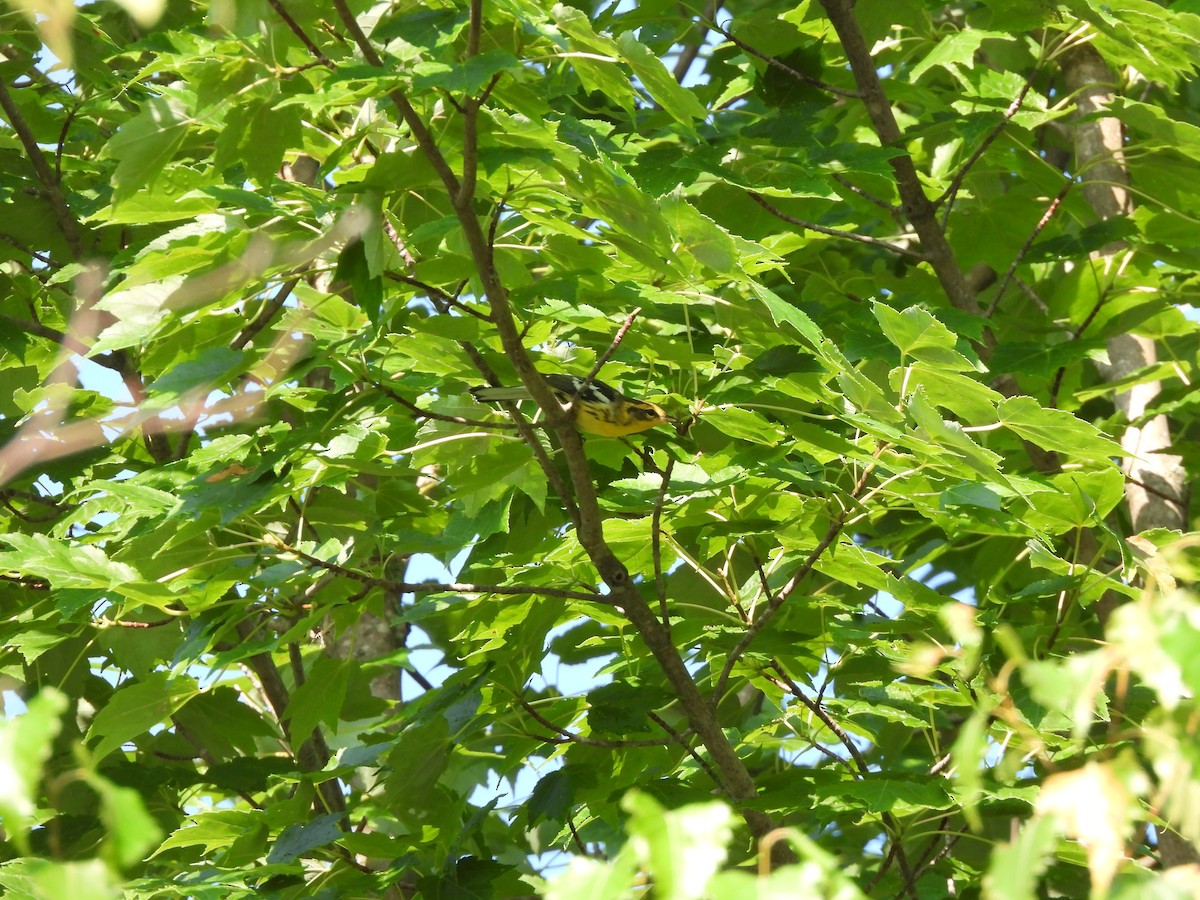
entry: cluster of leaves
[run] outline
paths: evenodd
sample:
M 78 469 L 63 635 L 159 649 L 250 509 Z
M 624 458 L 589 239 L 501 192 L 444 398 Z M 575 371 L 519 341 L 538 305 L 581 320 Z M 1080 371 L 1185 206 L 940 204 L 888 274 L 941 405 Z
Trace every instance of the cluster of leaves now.
M 1200 642 L 1186 529 L 1138 529 L 1126 502 L 1123 391 L 1158 386 L 1135 425 L 1168 421 L 1183 481 L 1157 493 L 1180 499 L 1197 469 L 1194 381 L 1200 329 L 1182 310 L 1195 287 L 1200 156 L 1193 77 L 1200 16 L 1143 0 L 1088 2 L 723 4 L 655 2 L 590 9 L 544 2 L 169 4 L 152 23 L 104 0 L 34 23 L 17 9 L 2 14 L 0 158 L 0 598 L 4 681 L 28 706 L 0 730 L 1 886 L 19 896 L 517 896 L 620 897 L 649 876 L 661 897 L 838 896 L 1033 895 L 1190 890 L 1156 873 L 1148 819 L 1198 840 L 1195 730 Z M 590 372 L 669 408 L 680 427 L 581 443 L 553 406 L 491 413 L 471 400 L 470 385 L 529 379 L 531 353 L 542 371 Z M 1062 72 L 1084 53 L 1121 73 L 1123 93 L 1108 109 L 1128 134 L 1121 165 L 1136 189 L 1137 211 L 1101 220 L 1080 181 L 1090 173 L 1072 141 L 1078 91 Z M 1111 381 L 1097 370 L 1113 340 L 1132 334 L 1156 340 L 1161 357 Z M 428 556 L 454 566 L 454 585 L 424 582 Z M 602 671 L 593 684 L 565 681 L 558 663 Z M 767 880 L 729 869 L 772 859 L 781 867 Z M 575 856 L 556 880 L 542 880 L 554 850 Z

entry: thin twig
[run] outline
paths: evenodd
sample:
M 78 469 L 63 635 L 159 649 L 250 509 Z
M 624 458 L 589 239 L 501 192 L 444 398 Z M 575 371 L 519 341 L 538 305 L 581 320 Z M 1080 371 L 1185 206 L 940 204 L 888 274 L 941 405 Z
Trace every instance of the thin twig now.
M 49 199 L 59 226 L 76 260 L 83 256 L 83 243 L 78 223 L 68 207 L 59 182 L 56 178 L 35 136 L 25 120 L 22 112 L 9 93 L 5 79 L 0 79 L 0 106 L 4 111 Z
M 584 857 L 591 857 L 595 855 L 590 852 L 579 834 L 574 822 L 572 813 L 568 812 L 566 819 L 570 834 L 579 854 Z
M 441 289 L 413 277 L 394 272 L 386 272 L 385 276 L 391 279 L 420 289 L 426 292 L 430 298 L 437 298 L 448 308 L 452 307 L 483 321 L 491 322 L 491 316 L 476 309 L 464 303 L 456 297 Z M 463 287 L 460 283 L 459 291 Z
M 642 740 L 606 740 L 579 735 L 555 725 L 537 712 L 533 705 L 523 698 L 517 698 L 519 703 L 531 717 L 544 727 L 560 736 L 562 741 L 603 748 L 643 747 L 649 746 L 660 747 L 664 746 L 665 742 L 661 740 L 646 739 Z
M 376 382 L 369 382 L 378 390 L 400 405 L 411 411 L 419 418 L 440 421 L 477 428 L 496 430 L 513 430 L 517 427 L 511 423 L 502 423 L 479 420 L 439 413 L 422 408 L 383 385 Z
M 1034 75 L 1038 73 L 1036 67 L 1030 74 L 1016 97 L 1006 110 L 1000 121 L 988 134 L 957 172 L 943 193 L 932 202 L 935 207 L 939 207 L 944 203 L 948 204 L 942 224 L 945 227 L 954 199 L 966 176 L 990 146 L 1003 131 L 1020 109 L 1026 96 L 1032 87 Z
M 793 591 L 812 569 L 828 547 L 835 541 L 849 517 L 852 507 L 848 503 L 840 514 L 833 519 L 825 535 L 785 585 L 771 597 L 765 610 L 750 624 L 742 638 L 730 653 L 717 680 L 713 695 L 713 703 L 719 702 L 734 667 L 756 637 L 773 618 Z M 863 471 L 849 496 L 852 501 L 864 490 L 868 479 L 877 464 L 878 457 L 888 445 L 882 443 L 873 455 L 874 459 Z
M 498 227 L 504 211 L 507 200 L 507 192 L 496 205 L 489 222 L 486 240 L 487 258 L 487 262 L 490 267 L 495 268 L 495 256 L 494 251 Z
M 624 322 L 617 332 L 609 346 L 598 358 L 586 378 L 584 383 L 589 383 L 617 350 L 636 318 L 642 310 L 638 306 L 626 318 Z
M 710 20 L 704 23 L 725 37 L 745 52 L 762 60 L 771 66 L 778 69 L 796 80 L 816 87 L 841 97 L 852 98 L 861 98 L 862 95 L 858 92 L 841 88 L 794 69 L 776 58 L 760 51 L 731 34 L 714 21 Z
M 332 69 L 336 67 L 334 65 L 308 36 L 300 25 L 282 4 L 281 0 L 268 0 L 268 2 L 287 26 L 316 59 L 318 63 Z
M 637 315 L 642 311 L 639 306 L 631 312 L 617 332 L 608 348 L 598 356 L 591 370 L 577 386 L 575 392 L 566 407 L 568 413 L 572 412 L 574 404 L 589 388 L 600 370 L 617 350 Z
M 887 211 L 890 215 L 895 216 L 900 212 L 900 208 L 872 194 L 850 181 L 843 175 L 839 173 L 833 173 L 831 177 L 853 193 L 864 198 L 869 202 Z
M 720 776 L 691 746 L 686 740 L 684 735 L 675 729 L 653 711 L 649 711 L 646 715 L 677 742 L 710 778 L 716 785 L 720 786 L 726 794 L 732 796 L 725 782 Z
M 669 636 L 671 631 L 667 606 L 665 580 L 661 556 L 661 517 L 675 461 L 673 455 L 668 461 L 661 475 L 661 482 L 652 515 L 651 539 L 656 591 L 659 605 L 660 618 Z
M 769 579 L 761 560 L 757 553 L 753 553 L 752 557 L 759 580 L 761 595 L 770 598 L 773 593 L 769 583 Z M 752 614 L 757 603 L 757 598 L 748 610 L 743 609 L 739 603 L 734 605 L 744 622 L 749 622 Z
M 986 310 L 985 317 L 990 319 L 996 310 L 1002 297 L 1013 279 L 1017 268 L 1027 254 L 1033 243 L 1041 232 L 1049 223 L 1074 182 L 1068 180 L 1063 186 L 1047 208 L 1011 263 L 992 301 Z
M 415 271 L 416 261 L 388 215 L 383 215 L 383 231 L 393 244 L 409 272 Z
M 402 671 L 409 675 L 424 691 L 433 691 L 436 686 L 416 669 L 410 666 L 405 666 Z
M 913 871 L 914 879 L 919 878 L 926 867 L 935 864 L 942 855 L 938 850 L 938 842 L 945 842 L 948 834 L 947 830 L 950 819 L 950 815 L 944 815 L 940 820 L 928 845 L 916 862 Z
M 31 590 L 44 591 L 49 589 L 51 585 L 47 580 L 35 576 L 15 575 L 4 573 L 0 573 L 0 582 L 7 584 L 16 584 Z
M 48 268 L 53 270 L 57 270 L 63 268 L 64 264 L 55 260 L 49 255 L 40 252 L 34 249 L 30 246 L 7 234 L 0 233 L 0 240 L 4 241 L 23 253 L 28 255 L 37 260 Z
M 492 594 L 510 596 L 534 595 L 572 599 L 609 604 L 606 595 L 546 587 L 528 587 L 508 585 L 484 585 L 461 583 L 420 582 L 416 583 L 402 582 L 377 577 L 317 558 L 297 548 L 272 539 L 266 544 L 286 554 L 293 555 L 313 566 L 371 586 L 399 593 L 449 593 Z
M 29 334 L 53 341 L 72 353 L 86 358 L 92 349 L 86 344 L 67 334 L 38 322 L 26 321 L 4 314 L 0 313 L 0 320 L 9 324 Z M 124 369 L 117 360 L 106 356 L 98 356 L 90 361 L 102 366 L 125 374 Z
M 78 101 L 68 110 L 61 128 L 55 152 L 55 169 L 54 174 L 55 182 L 61 184 L 62 174 L 62 158 L 66 140 L 72 123 L 78 111 L 82 105 L 82 101 Z
M 923 254 L 900 245 L 851 231 L 843 231 L 791 216 L 773 205 L 757 192 L 747 191 L 751 199 L 774 216 L 801 228 L 833 237 L 879 247 L 900 255 L 921 260 L 925 258 Z
M 869 772 L 869 766 L 865 758 L 846 732 L 833 719 L 819 702 L 812 701 L 777 662 L 772 667 L 791 693 L 834 734 L 851 755 L 859 771 L 859 777 L 865 777 Z M 901 830 L 898 822 L 889 812 L 881 812 L 881 820 L 888 832 L 893 847 L 889 854 L 889 859 L 894 857 L 911 891 L 914 878 L 913 870 L 909 865 L 900 838 Z M 881 877 L 890 863 L 886 862 L 877 877 Z
M 841 728 L 820 703 L 808 697 L 800 687 L 777 662 L 770 667 L 776 672 L 776 679 L 834 734 L 852 757 L 858 770 L 859 778 L 869 774 L 869 766 L 858 747 L 854 743 L 846 732 Z
M 246 325 L 231 342 L 232 349 L 239 350 L 245 348 L 256 335 L 269 324 L 271 320 L 282 307 L 300 280 L 299 276 L 295 276 L 284 282 L 276 293 L 260 310 L 253 320 Z

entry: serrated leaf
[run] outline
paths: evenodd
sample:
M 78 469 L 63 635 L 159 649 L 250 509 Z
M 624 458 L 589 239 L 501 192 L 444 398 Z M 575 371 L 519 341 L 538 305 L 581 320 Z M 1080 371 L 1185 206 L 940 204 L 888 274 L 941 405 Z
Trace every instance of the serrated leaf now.
M 337 841 L 342 834 L 339 824 L 345 817 L 345 813 L 332 813 L 318 816 L 305 823 L 287 826 L 275 840 L 267 857 L 267 864 L 291 862 L 307 854 L 311 851 L 328 845 Z
M 184 677 L 171 679 L 167 674 L 160 672 L 152 675 L 142 681 L 119 688 L 94 718 L 87 734 L 88 742 L 100 738 L 93 750 L 95 757 L 100 760 L 126 742 L 146 733 L 156 726 L 164 722 L 197 691 L 192 679 Z
M 733 813 L 726 804 L 719 802 L 687 805 L 675 810 L 666 810 L 647 794 L 635 791 L 626 795 L 621 805 L 630 815 L 630 831 L 643 844 L 646 859 L 653 874 L 657 891 L 667 900 L 691 900 L 705 896 L 708 882 L 724 863 L 733 832 Z
M 630 32 L 626 31 L 617 37 L 616 45 L 621 56 L 630 66 L 637 78 L 651 96 L 665 111 L 691 131 L 696 121 L 704 119 L 708 113 L 706 109 L 689 89 L 681 86 L 666 68 L 661 59 L 655 55 Z
M 1005 399 L 999 406 L 999 415 L 1001 423 L 1028 440 L 1044 449 L 1062 452 L 1071 458 L 1110 462 L 1113 457 L 1122 457 L 1126 455 L 1121 446 L 1103 435 L 1097 428 L 1067 411 L 1042 407 L 1033 397 L 1019 396 Z
M 119 161 L 113 176 L 114 200 L 118 202 L 143 188 L 151 186 L 159 173 L 173 157 L 185 139 L 189 124 L 188 114 L 183 102 L 175 97 L 160 96 L 148 98 L 139 114 L 123 124 L 114 136 L 106 143 L 106 153 Z
M 61 728 L 60 718 L 68 706 L 68 697 L 53 687 L 46 687 L 31 699 L 24 715 L 0 720 L 0 815 L 6 823 L 5 833 L 24 852 L 28 852 L 28 827 L 33 824 L 43 765 L 53 752 L 53 742 Z
M 923 308 L 914 306 L 899 312 L 884 304 L 877 302 L 871 307 L 887 339 L 896 346 L 906 358 L 925 363 L 931 367 L 958 372 L 972 369 L 971 363 L 954 349 L 958 338 L 944 325 Z

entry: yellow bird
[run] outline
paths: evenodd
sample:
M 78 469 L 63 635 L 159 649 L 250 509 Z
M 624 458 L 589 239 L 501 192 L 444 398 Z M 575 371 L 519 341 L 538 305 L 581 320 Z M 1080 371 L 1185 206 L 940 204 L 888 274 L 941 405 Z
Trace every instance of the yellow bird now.
M 627 398 L 611 386 L 594 379 L 580 392 L 585 380 L 578 376 L 555 374 L 542 374 L 556 398 L 565 408 L 573 403 L 574 420 L 581 431 L 612 437 L 618 437 L 640 432 L 671 421 L 664 410 L 655 404 L 646 401 Z M 531 398 L 525 386 L 505 387 L 480 386 L 471 389 L 472 395 L 480 402 L 514 401 Z

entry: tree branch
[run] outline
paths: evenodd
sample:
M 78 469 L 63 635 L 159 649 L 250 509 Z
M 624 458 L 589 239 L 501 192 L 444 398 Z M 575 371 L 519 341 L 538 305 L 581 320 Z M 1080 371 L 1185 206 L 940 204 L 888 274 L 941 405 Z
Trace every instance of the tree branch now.
M 894 253 L 919 260 L 924 260 L 925 256 L 921 252 L 912 250 L 904 246 L 854 232 L 835 229 L 791 216 L 778 209 L 761 195 L 753 191 L 747 191 L 748 195 L 760 206 L 778 218 L 801 228 L 841 239 L 848 240 L 882 248 Z
M 369 586 L 399 593 L 451 593 L 492 594 L 508 596 L 533 595 L 596 602 L 608 605 L 608 598 L 602 594 L 547 587 L 528 587 L 509 585 L 485 585 L 461 583 L 415 582 L 402 582 L 374 576 L 317 558 L 295 547 L 274 539 L 265 541 L 267 545 L 301 560 L 316 568 L 331 572 Z
M 616 557 L 604 538 L 602 515 L 580 435 L 567 412 L 555 401 L 551 389 L 532 364 L 516 324 L 506 289 L 493 262 L 491 245 L 474 211 L 473 197 L 463 194 L 458 181 L 415 110 L 400 91 L 389 94 L 447 191 L 488 301 L 504 353 L 557 434 L 575 493 L 577 508 L 577 538 L 610 591 L 605 600 L 622 609 L 647 644 L 672 685 L 692 727 L 708 749 L 734 802 L 749 801 L 757 794 L 754 781 L 717 722 L 714 710 L 705 701 L 664 628 L 644 601 L 625 566 Z M 344 0 L 333 0 L 337 13 L 370 64 L 382 67 L 382 60 L 367 41 Z M 743 805 L 739 811 L 756 838 L 763 838 L 775 828 L 771 818 L 759 810 Z M 778 844 L 777 860 L 792 859 L 791 848 Z
M 464 303 L 456 297 L 444 290 L 413 277 L 393 272 L 385 272 L 387 278 L 421 289 L 431 298 L 437 298 L 447 307 L 452 307 L 483 321 L 490 322 L 491 318 L 489 314 L 484 313 Z
M 653 721 L 669 735 L 676 743 L 680 745 L 697 764 L 712 780 L 716 785 L 721 783 L 720 777 L 713 769 L 695 750 L 687 741 L 684 736 L 653 711 L 649 711 L 647 715 Z
M 300 281 L 300 276 L 294 276 L 283 283 L 273 297 L 265 303 L 253 320 L 243 327 L 231 343 L 231 349 L 238 350 L 245 348 L 256 335 L 265 328 L 283 306 L 287 298 L 292 292 Z
M 1068 180 L 1050 204 L 1014 258 L 1003 278 L 995 296 L 989 305 L 985 315 L 989 319 L 993 316 L 1007 288 L 1015 276 L 1016 269 L 1027 254 L 1033 243 L 1041 232 L 1050 222 L 1062 201 L 1073 185 L 1072 181 Z
M 676 459 L 672 455 L 661 475 L 661 482 L 652 515 L 651 530 L 652 552 L 656 593 L 658 601 L 660 618 L 670 638 L 670 625 L 666 599 L 666 588 L 661 556 L 661 518 L 666 496 Z
M 560 736 L 561 741 L 548 740 L 547 742 L 565 742 L 604 748 L 640 747 L 647 746 L 662 747 L 665 741 L 659 740 L 606 740 L 581 736 L 555 725 L 537 712 L 533 705 L 523 698 L 516 698 L 523 709 L 540 724 L 544 727 Z
M 834 734 L 852 757 L 858 769 L 860 778 L 866 776 L 870 770 L 865 758 L 849 736 L 828 713 L 821 704 L 807 697 L 803 691 L 777 662 L 772 667 L 783 684 L 796 698 Z M 889 812 L 881 812 L 881 820 L 887 829 L 891 838 L 892 847 L 888 859 L 895 858 L 905 880 L 907 888 L 905 892 L 915 894 L 914 873 L 907 860 L 900 838 L 901 830 L 899 824 Z M 879 872 L 886 871 L 887 861 Z
M 86 358 L 92 349 L 88 345 L 63 332 L 38 322 L 24 320 L 0 313 L 0 320 L 26 333 L 55 342 L 70 352 Z M 123 374 L 127 374 L 127 367 L 121 365 L 119 360 L 104 356 L 98 356 L 90 361 Z
M 306 772 L 319 772 L 328 763 L 328 752 L 322 753 L 319 747 L 309 738 L 297 743 L 292 737 L 288 720 L 284 717 L 290 698 L 285 684 L 270 654 L 263 652 L 254 654 L 245 661 L 255 674 L 274 713 L 282 733 L 292 748 L 300 768 Z M 346 812 L 346 807 L 339 780 L 335 778 L 317 785 L 323 805 L 321 812 Z M 256 629 L 250 622 L 243 620 L 236 625 L 239 636 L 243 643 L 250 642 Z
M 965 177 L 1020 109 L 1024 100 L 1032 86 L 1034 76 L 1037 72 L 1036 67 L 1030 74 L 1019 93 L 1006 110 L 1001 120 L 988 134 L 954 176 L 944 192 L 933 202 L 933 206 L 940 206 L 945 202 L 947 206 L 946 215 L 947 219 L 954 199 Z M 944 217 L 943 227 L 947 224 Z
M 375 382 L 370 382 L 375 388 L 398 404 L 413 412 L 416 417 L 466 426 L 491 430 L 512 430 L 518 427 L 511 423 L 501 423 L 478 420 L 438 413 L 420 407 L 385 386 Z
M 320 64 L 332 69 L 334 65 L 308 36 L 300 25 L 283 5 L 281 0 L 267 0 L 280 18 Z
M 60 185 L 38 143 L 17 105 L 10 94 L 5 79 L 0 79 L 0 104 L 28 157 L 49 199 L 61 231 L 76 261 L 84 254 L 83 243 L 78 223 L 68 207 Z
M 912 158 L 904 149 L 903 136 L 896 121 L 869 49 L 853 15 L 854 0 L 820 0 L 838 35 L 859 89 L 860 96 L 883 146 L 899 152 L 889 160 L 896 177 L 904 213 L 919 237 L 925 260 L 930 264 L 947 297 L 955 308 L 979 316 L 982 310 L 957 264 L 954 254 L 936 217 L 936 208 L 925 194 Z M 985 350 L 995 345 L 995 336 L 987 329 L 984 334 Z
M 770 598 L 766 607 L 749 626 L 742 638 L 729 655 L 719 675 L 713 693 L 713 705 L 720 701 L 734 667 L 756 637 L 774 617 L 798 585 L 811 571 L 824 552 L 837 538 L 849 518 L 852 506 L 848 503 L 840 514 L 832 521 L 825 535 L 785 585 Z M 879 446 L 873 455 L 876 459 L 864 469 L 849 496 L 851 500 L 856 500 L 863 490 L 877 463 L 877 459 L 887 445 Z
M 704 23 L 725 37 L 745 52 L 764 61 L 770 66 L 778 69 L 798 81 L 808 84 L 835 95 L 848 98 L 861 98 L 860 93 L 843 89 L 801 72 L 789 66 L 776 58 L 762 52 L 739 39 L 710 19 Z

